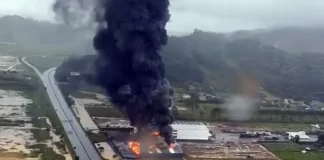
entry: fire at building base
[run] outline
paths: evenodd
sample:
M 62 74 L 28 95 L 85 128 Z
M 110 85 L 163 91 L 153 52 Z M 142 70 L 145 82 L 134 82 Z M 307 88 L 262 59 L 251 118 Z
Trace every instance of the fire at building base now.
M 164 140 L 159 134 L 158 132 L 139 132 L 135 133 L 131 133 L 122 135 L 121 134 L 117 135 L 114 136 L 111 141 L 113 146 L 121 157 L 125 159 L 171 159 L 176 158 L 178 159 L 183 157 L 183 152 L 181 147 L 179 144 L 175 144 L 167 145 Z
M 200 135 L 197 135 L 198 142 L 192 138 L 188 141 L 178 141 L 169 145 L 167 145 L 163 138 L 154 129 L 140 132 L 136 131 L 136 128 L 133 128 L 123 120 L 117 120 L 113 119 L 112 122 L 106 123 L 103 125 L 99 125 L 101 132 L 106 134 L 109 139 L 109 144 L 120 158 L 125 159 L 165 160 L 199 160 L 223 159 L 232 160 L 253 159 L 257 160 L 258 159 L 277 160 L 279 159 L 260 145 L 252 143 L 235 141 L 220 142 L 216 141 L 201 141 Z M 183 125 L 182 127 L 178 126 L 177 128 L 179 133 L 187 131 L 188 132 L 187 124 L 177 122 L 173 122 L 177 125 Z M 192 123 L 196 125 L 198 123 Z

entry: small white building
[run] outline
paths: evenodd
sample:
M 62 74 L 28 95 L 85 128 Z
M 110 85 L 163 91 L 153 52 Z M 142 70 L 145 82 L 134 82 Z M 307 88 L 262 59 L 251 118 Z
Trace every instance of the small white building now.
M 211 135 L 207 126 L 201 122 L 180 121 L 179 121 L 176 121 L 171 125 L 173 129 L 173 137 L 178 141 L 206 141 L 210 140 Z
M 192 97 L 188 94 L 182 94 L 182 98 L 185 99 L 190 99 Z
M 206 97 L 209 99 L 214 99 L 219 98 L 219 97 L 209 94 L 206 94 Z
M 206 101 L 207 100 L 207 96 L 203 94 L 200 94 L 199 96 L 199 100 L 202 101 Z
M 297 136 L 298 135 L 300 139 L 300 141 L 307 140 L 311 139 L 309 138 L 311 137 L 307 136 L 305 131 L 301 131 L 297 132 L 287 132 L 289 140 L 291 140 Z
M 317 124 L 311 124 L 312 129 L 313 131 L 317 130 L 321 130 L 321 127 Z
M 70 75 L 73 76 L 80 76 L 80 73 L 78 72 L 70 72 Z

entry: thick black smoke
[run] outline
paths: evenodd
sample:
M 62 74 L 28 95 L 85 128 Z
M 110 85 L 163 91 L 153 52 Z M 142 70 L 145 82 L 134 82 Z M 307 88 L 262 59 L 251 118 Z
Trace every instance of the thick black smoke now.
M 164 76 L 165 70 L 160 54 L 161 49 L 167 42 L 167 33 L 165 28 L 170 16 L 168 9 L 169 5 L 169 0 L 112 0 L 108 1 L 101 1 L 105 12 L 104 15 L 99 23 L 106 23 L 105 27 L 101 27 L 94 39 L 94 46 L 99 55 L 97 66 L 98 79 L 100 83 L 107 91 L 113 104 L 119 108 L 129 119 L 132 125 L 143 128 L 153 124 L 159 128 L 160 133 L 168 144 L 172 143 L 172 129 L 170 125 L 173 121 L 173 117 L 170 111 L 172 104 L 172 98 L 173 90 Z
M 170 17 L 168 9 L 169 5 L 169 0 L 57 0 L 52 7 L 58 19 L 65 24 L 74 25 L 79 25 L 89 14 L 98 23 L 99 28 L 97 34 L 94 39 L 94 46 L 98 53 L 98 61 L 96 65 L 97 73 L 97 80 L 106 90 L 111 99 L 111 102 L 129 118 L 131 124 L 139 128 L 145 128 L 151 125 L 157 126 L 161 134 L 165 139 L 168 144 L 172 143 L 172 128 L 170 125 L 173 121 L 173 117 L 170 111 L 172 104 L 172 98 L 173 90 L 168 82 L 164 77 L 164 65 L 161 59 L 160 50 L 167 42 L 167 33 L 165 27 Z

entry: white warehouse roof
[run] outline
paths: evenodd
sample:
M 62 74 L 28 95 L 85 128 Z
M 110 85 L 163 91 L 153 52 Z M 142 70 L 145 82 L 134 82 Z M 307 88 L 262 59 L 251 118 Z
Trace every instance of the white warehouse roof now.
M 292 137 L 293 138 L 297 135 L 298 135 L 300 139 L 309 139 L 310 137 L 306 135 L 306 132 L 304 131 L 301 131 L 297 132 L 287 132 L 287 133 L 289 136 L 290 139 Z
M 171 125 L 173 129 L 173 137 L 178 140 L 209 140 L 210 135 L 209 130 L 206 125 L 200 122 L 192 122 L 180 121 L 176 121 Z

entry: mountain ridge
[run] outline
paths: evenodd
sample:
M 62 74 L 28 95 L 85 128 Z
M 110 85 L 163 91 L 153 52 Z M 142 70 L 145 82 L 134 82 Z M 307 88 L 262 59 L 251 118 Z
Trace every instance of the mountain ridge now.
M 207 89 L 212 87 L 221 92 L 235 92 L 237 88 L 237 82 L 242 74 L 246 74 L 250 75 L 259 82 L 262 87 L 274 94 L 286 97 L 309 98 L 324 99 L 324 84 L 321 83 L 324 78 L 324 54 L 321 53 L 321 43 L 324 32 L 321 28 L 312 30 L 310 29 L 280 29 L 261 29 L 252 31 L 234 32 L 230 34 L 207 32 L 196 29 L 192 34 L 181 36 L 169 36 L 169 40 L 168 45 L 164 47 L 162 56 L 165 63 L 167 77 L 171 80 L 173 84 L 180 87 L 184 87 L 189 84 L 197 84 Z M 35 21 L 17 16 L 7 16 L 0 18 L 0 42 L 9 42 L 12 44 L 0 43 L 0 53 L 6 52 L 11 55 L 23 56 L 30 55 L 36 52 L 44 54 L 61 54 L 74 55 L 95 54 L 92 45 L 92 36 L 95 32 L 90 28 L 73 28 L 66 26 L 44 22 Z M 78 58 L 76 63 L 65 62 L 60 68 L 61 70 L 80 70 L 85 69 L 93 71 L 90 64 L 95 63 L 95 55 L 83 58 Z M 274 45 L 275 42 L 286 35 L 291 35 L 282 40 L 284 45 Z M 311 36 L 312 41 L 306 42 L 309 36 Z M 305 41 L 304 45 L 298 44 Z M 298 32 L 303 32 L 299 36 Z M 295 49 L 297 52 L 290 51 Z M 307 36 L 307 33 L 312 33 Z
M 228 34 L 228 38 L 233 39 L 252 38 L 260 40 L 262 42 L 290 52 L 301 53 L 313 52 L 316 53 L 324 53 L 324 46 L 320 43 L 324 41 L 324 28 L 320 27 L 277 27 L 279 28 L 265 29 L 245 31 L 236 31 Z
M 165 63 L 167 77 L 174 86 L 185 88 L 191 85 L 197 84 L 205 90 L 209 90 L 213 88 L 219 92 L 229 92 L 234 93 L 238 91 L 237 84 L 242 76 L 247 76 L 259 83 L 261 87 L 274 94 L 279 96 L 300 99 L 319 99 L 324 100 L 324 84 L 321 82 L 324 77 L 324 54 L 296 54 L 283 50 L 277 48 L 271 45 L 265 44 L 256 39 L 239 39 L 229 40 L 222 34 L 206 32 L 195 30 L 191 35 L 179 37 L 171 36 L 169 39 L 168 45 L 164 47 L 162 56 Z M 58 70 L 58 74 L 62 73 L 66 75 L 73 69 L 85 74 L 87 69 L 79 66 L 82 64 L 95 64 L 95 54 L 91 58 L 87 57 L 85 58 L 71 59 L 63 64 Z M 90 72 L 95 73 L 92 69 Z

